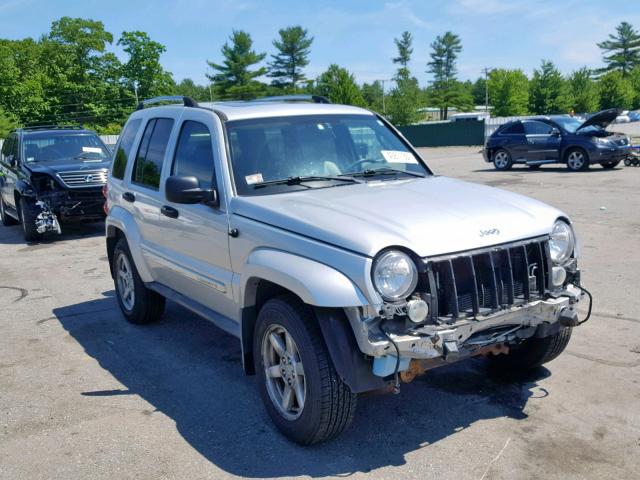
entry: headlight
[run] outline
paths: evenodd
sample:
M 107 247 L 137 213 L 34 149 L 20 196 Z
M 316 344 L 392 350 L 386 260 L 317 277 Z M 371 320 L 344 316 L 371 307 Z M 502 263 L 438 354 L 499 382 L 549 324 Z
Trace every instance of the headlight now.
M 575 240 L 573 232 L 570 226 L 565 221 L 557 220 L 553 227 L 549 243 L 551 259 L 556 264 L 561 264 L 565 262 L 570 258 L 575 246 Z
M 385 300 L 392 301 L 397 301 L 405 298 L 412 293 L 417 284 L 418 278 L 418 274 L 416 266 L 412 259 L 406 254 L 400 251 L 394 250 L 383 252 L 374 262 L 372 276 L 374 285 L 377 290 Z
M 608 139 L 601 137 L 591 137 L 594 139 L 595 143 L 605 145 L 609 145 L 609 143 L 610 143 Z

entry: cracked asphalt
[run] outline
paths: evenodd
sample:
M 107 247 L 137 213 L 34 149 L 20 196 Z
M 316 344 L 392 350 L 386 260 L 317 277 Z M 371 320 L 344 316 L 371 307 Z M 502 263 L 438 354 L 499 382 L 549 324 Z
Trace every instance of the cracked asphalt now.
M 253 377 L 242 376 L 238 341 L 172 303 L 161 323 L 142 327 L 126 324 L 117 308 L 105 253 L 102 224 L 74 226 L 55 240 L 26 246 L 17 227 L 0 227 L 0 479 L 54 479 L 169 478 L 173 479 L 307 477 L 483 479 L 635 479 L 640 478 L 640 249 L 640 168 L 619 168 L 607 172 L 596 166 L 586 173 L 567 173 L 563 168 L 545 167 L 535 172 L 523 167 L 498 173 L 480 159 L 476 148 L 422 149 L 424 156 L 437 173 L 492 185 L 535 197 L 565 210 L 574 220 L 581 240 L 583 281 L 595 297 L 593 319 L 576 330 L 565 354 L 530 376 L 509 379 L 496 376 L 480 358 L 433 371 L 402 388 L 400 396 L 374 394 L 361 397 L 353 426 L 333 443 L 306 448 L 291 444 L 275 431 L 260 403 Z

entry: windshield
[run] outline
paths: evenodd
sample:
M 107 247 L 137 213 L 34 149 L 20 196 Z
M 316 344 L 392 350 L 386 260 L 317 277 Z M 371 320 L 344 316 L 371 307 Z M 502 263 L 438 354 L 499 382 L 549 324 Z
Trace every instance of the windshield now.
M 315 115 L 311 116 L 279 117 L 234 121 L 226 123 L 230 147 L 233 173 L 238 195 L 259 195 L 296 190 L 302 188 L 316 188 L 351 184 L 342 180 L 350 175 L 359 176 L 359 182 L 372 178 L 384 180 L 400 177 L 423 176 L 430 173 L 398 136 L 374 115 Z M 284 184 L 277 181 L 287 179 L 297 179 Z
M 97 135 L 88 133 L 50 132 L 38 132 L 25 135 L 23 141 L 23 157 L 27 163 L 34 162 L 53 162 L 63 160 L 70 160 L 74 159 L 88 161 L 92 160 L 97 161 L 102 161 L 108 157 L 108 152 L 105 146 Z
M 565 130 L 571 133 L 575 133 L 580 126 L 584 123 L 584 120 L 575 117 L 567 116 L 565 117 L 553 117 L 553 120 L 561 126 Z M 582 132 L 591 132 L 599 130 L 601 128 L 591 125 L 581 129 Z

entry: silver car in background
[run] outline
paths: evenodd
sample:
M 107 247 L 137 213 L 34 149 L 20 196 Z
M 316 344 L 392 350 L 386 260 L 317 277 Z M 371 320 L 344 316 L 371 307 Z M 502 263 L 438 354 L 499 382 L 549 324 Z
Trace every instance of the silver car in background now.
M 382 116 L 357 107 L 327 104 L 324 98 L 296 96 L 241 102 L 201 104 L 179 96 L 180 105 L 153 106 L 176 98 L 147 100 L 128 120 L 117 146 L 107 188 L 107 248 L 119 304 L 125 317 L 133 323 L 149 323 L 161 317 L 167 298 L 210 320 L 240 340 L 245 373 L 257 375 L 259 389 L 271 419 L 284 434 L 302 445 L 325 441 L 339 434 L 352 421 L 358 393 L 385 389 L 398 392 L 401 380 L 407 382 L 426 370 L 476 355 L 485 355 L 501 367 L 517 370 L 533 369 L 561 354 L 579 322 L 576 307 L 585 290 L 581 287 L 575 232 L 567 215 L 536 200 L 502 190 L 434 175 L 413 147 Z

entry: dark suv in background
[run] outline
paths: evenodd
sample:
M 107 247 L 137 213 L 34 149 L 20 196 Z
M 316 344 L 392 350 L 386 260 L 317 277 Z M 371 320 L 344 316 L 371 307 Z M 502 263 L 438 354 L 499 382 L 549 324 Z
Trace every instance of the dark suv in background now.
M 597 163 L 606 169 L 614 168 L 630 154 L 630 141 L 627 135 L 607 131 L 606 127 L 621 113 L 619 109 L 610 109 L 599 112 L 584 121 L 568 115 L 534 118 L 509 122 L 501 126 L 487 139 L 483 153 L 485 161 L 492 162 L 497 170 L 507 170 L 517 163 L 523 163 L 532 168 L 539 168 L 542 164 L 565 163 L 570 171 L 579 171 L 588 169 L 590 165 Z
M 102 189 L 106 182 L 108 168 L 110 164 L 110 152 L 95 132 L 78 127 L 45 126 L 15 129 L 4 141 L 0 155 L 0 217 L 4 225 L 22 223 L 25 241 L 33 241 L 46 232 L 62 233 L 60 223 L 75 221 L 101 221 L 105 216 Z

